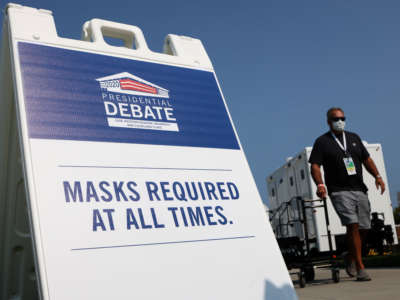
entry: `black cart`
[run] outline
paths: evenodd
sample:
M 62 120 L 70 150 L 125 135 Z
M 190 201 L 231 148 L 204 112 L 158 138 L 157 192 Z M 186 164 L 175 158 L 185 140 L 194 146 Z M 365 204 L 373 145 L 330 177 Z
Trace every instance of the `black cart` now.
M 332 280 L 337 284 L 340 280 L 340 272 L 336 254 L 333 250 L 326 199 L 307 200 L 302 197 L 293 197 L 290 201 L 282 203 L 280 207 L 274 211 L 270 211 L 270 221 L 275 226 L 274 230 L 276 235 L 279 246 L 288 269 L 298 269 L 301 271 L 289 273 L 298 275 L 299 283 L 300 287 L 304 288 L 307 282 L 315 280 L 315 268 L 321 268 L 330 269 L 332 274 Z M 314 213 L 318 209 L 323 209 L 325 217 L 329 247 L 329 251 L 323 252 L 319 252 L 317 248 L 311 246 L 316 243 L 316 238 L 309 238 L 309 227 L 307 215 Z M 302 237 L 297 236 L 283 237 L 278 233 L 284 228 L 288 228 L 295 224 L 302 227 L 303 233 Z

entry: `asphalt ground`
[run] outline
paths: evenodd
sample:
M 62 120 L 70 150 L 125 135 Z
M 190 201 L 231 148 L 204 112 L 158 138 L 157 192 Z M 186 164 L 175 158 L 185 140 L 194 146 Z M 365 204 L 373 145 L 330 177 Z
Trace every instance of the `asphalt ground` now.
M 305 288 L 300 288 L 296 275 L 292 275 L 292 279 L 296 289 L 299 299 L 300 300 L 355 300 L 366 300 L 370 299 L 383 300 L 389 300 L 400 299 L 400 289 L 399 285 L 400 281 L 400 267 L 391 268 L 366 268 L 372 279 L 373 280 L 366 282 L 359 282 L 354 279 L 349 277 L 343 269 L 340 270 L 340 282 L 335 284 L 332 280 L 331 271 L 324 269 L 315 269 L 315 280 L 308 283 Z

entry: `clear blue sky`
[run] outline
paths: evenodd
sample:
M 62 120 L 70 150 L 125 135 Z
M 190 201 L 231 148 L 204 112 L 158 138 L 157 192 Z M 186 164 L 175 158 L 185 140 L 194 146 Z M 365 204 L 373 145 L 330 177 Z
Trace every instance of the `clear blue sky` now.
M 79 39 L 82 25 L 87 19 L 100 18 L 138 26 L 143 30 L 149 46 L 153 51 L 161 51 L 164 38 L 168 33 L 191 36 L 202 40 L 214 65 L 236 127 L 263 200 L 267 202 L 265 177 L 283 164 L 285 158 L 312 144 L 315 138 L 326 130 L 325 113 L 330 106 L 342 106 L 348 118 L 347 129 L 358 133 L 365 141 L 382 143 L 392 200 L 396 204 L 396 192 L 400 190 L 399 138 L 400 84 L 400 1 L 347 0 L 337 1 L 226 1 L 207 0 L 197 1 L 124 1 L 120 0 L 106 1 L 101 0 L 67 1 L 42 0 L 14 1 L 20 4 L 53 10 L 59 36 Z M 6 1 L 1 0 L 1 8 L 5 7 Z

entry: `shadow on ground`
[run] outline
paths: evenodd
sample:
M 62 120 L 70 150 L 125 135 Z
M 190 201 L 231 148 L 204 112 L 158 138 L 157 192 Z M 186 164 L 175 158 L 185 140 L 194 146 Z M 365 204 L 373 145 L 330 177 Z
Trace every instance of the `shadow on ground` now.
M 286 284 L 282 286 L 277 286 L 273 283 L 270 281 L 266 280 L 265 282 L 264 293 L 264 300 L 298 300 L 297 294 L 296 293 L 294 289 L 291 285 Z

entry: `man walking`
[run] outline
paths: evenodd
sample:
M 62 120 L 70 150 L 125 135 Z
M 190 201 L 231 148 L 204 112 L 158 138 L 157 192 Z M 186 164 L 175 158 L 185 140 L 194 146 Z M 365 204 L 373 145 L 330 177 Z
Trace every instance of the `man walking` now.
M 382 195 L 385 190 L 385 185 L 373 161 L 358 135 L 344 130 L 346 118 L 342 109 L 335 107 L 328 110 L 327 115 L 327 120 L 330 130 L 318 138 L 315 142 L 309 160 L 311 164 L 311 173 L 314 181 L 317 186 L 317 196 L 324 199 L 328 194 L 343 226 L 346 226 L 347 232 L 346 232 L 349 250 L 346 260 L 346 270 L 349 276 L 353 277 L 357 276 L 357 280 L 362 281 L 368 281 L 372 279 L 365 270 L 362 260 L 362 237 L 365 233 L 366 229 L 370 229 L 370 204 L 367 195 L 367 188 L 363 181 L 362 170 L 362 164 L 375 179 L 376 188 L 381 190 Z M 322 179 L 320 166 L 322 165 L 324 169 L 325 185 Z

